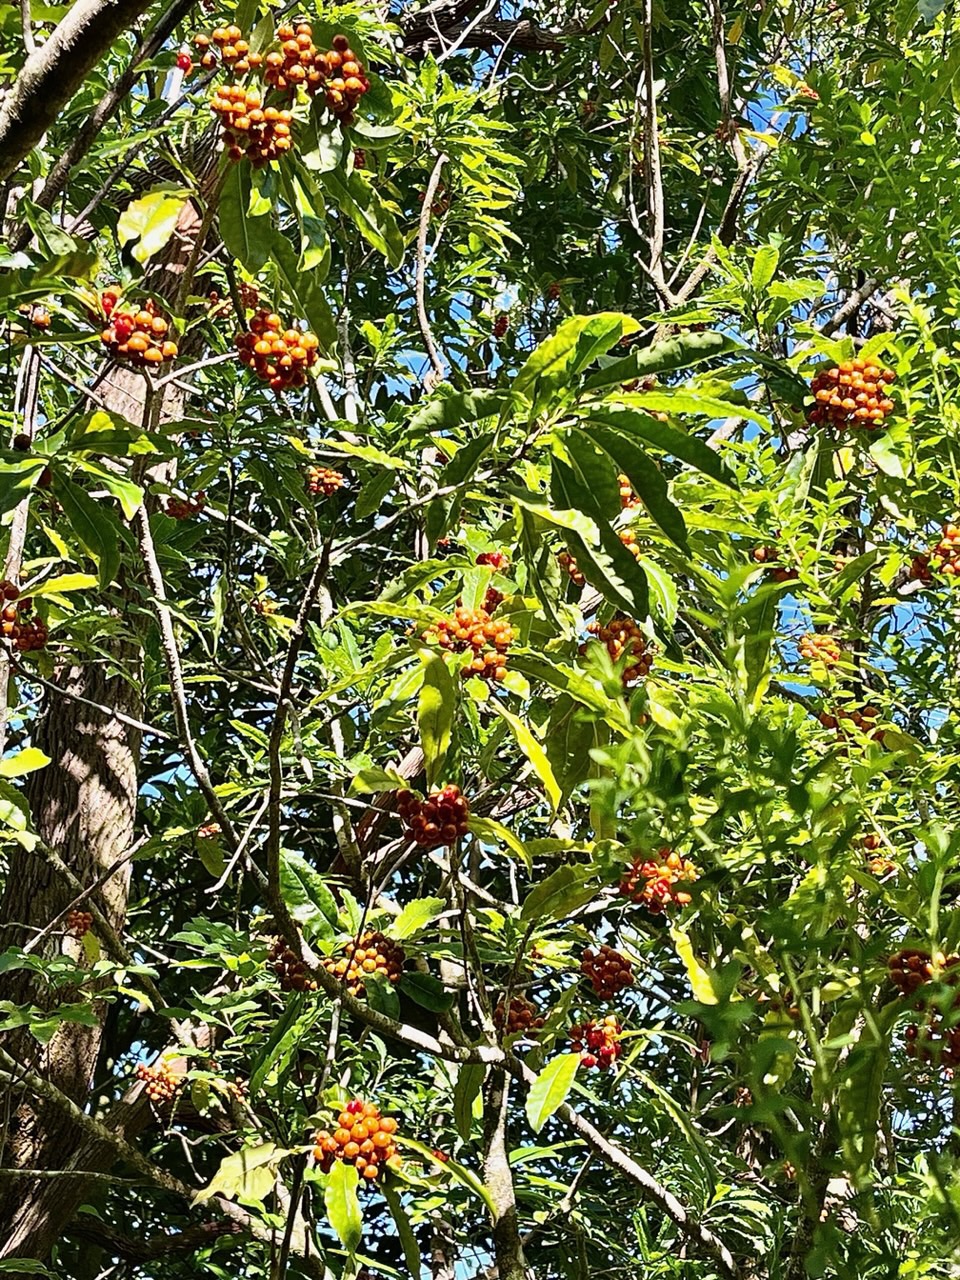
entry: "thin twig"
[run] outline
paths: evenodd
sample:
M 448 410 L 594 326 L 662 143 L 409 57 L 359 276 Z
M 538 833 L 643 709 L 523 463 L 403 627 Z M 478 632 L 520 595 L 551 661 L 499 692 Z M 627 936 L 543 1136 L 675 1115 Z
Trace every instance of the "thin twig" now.
M 28 56 L 34 53 L 37 47 L 32 27 L 31 0 L 20 0 L 20 7 L 22 31 L 22 37 L 24 49 Z
M 434 341 L 427 314 L 425 302 L 426 245 L 433 203 L 440 181 L 442 169 L 448 158 L 445 153 L 441 153 L 436 161 L 428 182 L 420 215 L 416 249 L 416 308 L 418 323 L 428 357 L 437 380 L 442 381 L 446 375 Z

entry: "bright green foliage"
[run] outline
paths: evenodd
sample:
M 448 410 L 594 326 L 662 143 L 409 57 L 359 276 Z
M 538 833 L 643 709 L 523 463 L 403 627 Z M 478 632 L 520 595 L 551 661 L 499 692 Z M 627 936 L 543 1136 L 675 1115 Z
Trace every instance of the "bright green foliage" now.
M 40 1080 L 52 1079 L 97 1121 L 127 1124 L 138 1064 L 169 1061 L 182 1083 L 175 1103 L 124 1130 L 135 1151 L 103 1148 L 53 1247 L 0 1243 L 0 1273 L 135 1277 L 428 1276 L 713 1278 L 954 1277 L 960 1264 L 960 1128 L 955 1120 L 960 1021 L 949 961 L 960 949 L 957 581 L 931 553 L 960 511 L 955 186 L 960 164 L 960 16 L 935 0 L 621 4 L 340 6 L 308 14 L 319 47 L 345 32 L 372 79 L 349 128 L 304 93 L 293 99 L 295 148 L 261 170 L 216 157 L 208 89 L 230 73 L 173 70 L 181 39 L 234 22 L 264 51 L 287 11 L 248 0 L 189 11 L 76 157 L 61 196 L 44 198 L 45 179 L 135 53 L 134 35 L 115 40 L 18 175 L 0 273 L 5 349 L 0 495 L 7 568 L 51 630 L 45 650 L 13 654 L 0 776 L 0 1048 L 35 1074 L 22 1087 L 1 1055 L 6 1130 L 0 1158 L 0 1237 L 14 1235 L 5 1182 L 18 1182 L 28 1217 L 41 1194 L 32 1159 L 66 1180 L 73 1147 L 24 1156 L 17 1137 Z M 111 777 L 110 733 L 126 734 L 141 726 L 131 841 L 56 845 L 51 809 L 74 759 Z M 109 282 L 170 318 L 180 354 L 149 372 L 118 375 L 101 342 L 100 293 Z M 856 359 L 891 369 L 893 410 L 877 430 L 810 423 L 812 378 Z M 320 342 L 304 388 L 275 392 L 235 359 L 234 336 L 261 306 Z M 314 1138 L 354 1098 L 396 1119 L 401 1162 L 367 1179 L 349 1162 L 314 1158 Z M 456 784 L 471 810 L 458 839 L 413 842 L 397 811 L 397 793 L 424 795 Z M 96 763 L 56 734 L 79 720 L 64 687 L 71 664 L 106 673 L 121 716 L 92 720 Z M 458 607 L 510 624 L 504 652 L 484 670 L 440 635 Z M 608 1001 L 579 973 L 582 952 L 605 941 L 630 958 L 635 984 Z M 620 1055 L 602 1072 L 571 1052 L 571 1027 L 612 1013 L 621 1021 Z M 335 968 L 373 933 L 404 949 L 402 976 Z M 905 946 L 926 954 L 933 977 L 910 998 L 890 984 L 887 958 Z M 0 76 L 24 64 L 20 6 L 0 5 Z M 59 885 L 42 919 L 17 893 L 40 866 Z M 70 936 L 65 912 L 84 889 L 97 918 L 84 938 Z M 54 1051 L 70 1037 L 91 1049 L 68 1088 Z M 309 467 L 343 472 L 343 488 L 308 493 Z M 657 887 L 653 869 L 674 853 L 690 874 Z M 31 6 L 40 42 L 67 8 Z M 101 892 L 119 857 L 132 877 L 107 904 Z M 809 659 L 809 637 L 836 641 L 839 661 Z M 527 1002 L 529 1031 L 509 1033 L 511 1001 Z M 626 620 L 628 653 L 603 641 Z M 163 21 L 170 1 L 145 6 L 147 26 Z M 190 1246 L 159 1247 L 168 1226 Z

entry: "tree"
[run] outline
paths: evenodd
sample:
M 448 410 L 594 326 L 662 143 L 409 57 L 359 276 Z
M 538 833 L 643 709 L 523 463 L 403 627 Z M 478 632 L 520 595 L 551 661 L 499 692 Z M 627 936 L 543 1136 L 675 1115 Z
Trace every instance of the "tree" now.
M 3 535 L 0 970 L 0 1272 L 17 1277 L 580 1277 L 601 1272 L 694 1280 L 957 1275 L 960 1144 L 953 1075 L 960 1063 L 955 578 L 960 577 L 959 366 L 952 329 L 960 299 L 951 205 L 958 141 L 960 23 L 951 3 L 840 3 L 540 6 L 444 0 L 393 8 L 360 0 L 328 10 L 165 2 L 5 6 L 0 143 L 7 248 L 0 262 L 7 388 L 0 484 Z

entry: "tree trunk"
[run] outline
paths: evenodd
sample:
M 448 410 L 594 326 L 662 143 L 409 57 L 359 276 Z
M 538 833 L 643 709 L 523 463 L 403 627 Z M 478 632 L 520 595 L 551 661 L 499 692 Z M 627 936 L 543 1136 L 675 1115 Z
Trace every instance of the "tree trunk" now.
M 526 1280 L 522 1244 L 520 1239 L 514 1186 L 509 1161 L 509 1148 L 507 1138 L 507 1124 L 509 1100 L 509 1081 L 503 1068 L 492 1068 L 488 1076 L 485 1103 L 484 1179 L 495 1209 L 493 1232 L 494 1257 L 499 1280 Z
M 115 710 L 135 720 L 141 720 L 142 654 L 135 637 L 115 643 L 110 659 L 66 660 L 54 676 L 45 716 L 32 732 L 32 741 L 50 757 L 50 764 L 30 776 L 26 792 L 37 833 L 86 887 L 101 882 L 96 901 L 117 933 L 123 932 L 130 881 L 130 863 L 121 861 L 135 838 L 141 732 L 110 713 Z M 84 1201 L 87 1184 L 82 1177 L 34 1179 L 25 1176 L 0 1179 L 0 1258 L 45 1259 L 73 1212 Z M 11 1170 L 108 1170 L 113 1158 L 109 1149 L 81 1139 L 61 1113 L 22 1094 L 12 1112 L 0 1116 L 0 1164 Z M 11 871 L 0 902 L 0 949 L 24 945 L 61 912 L 76 895 L 42 852 L 18 848 L 12 857 Z M 89 1092 L 102 1041 L 106 1005 L 95 1002 L 96 1026 L 64 1021 L 44 1047 L 23 1030 L 12 1035 L 7 1049 L 82 1106 Z M 186 205 L 164 261 L 153 270 L 145 286 L 162 296 L 174 297 L 202 226 L 195 207 Z M 111 411 L 139 425 L 145 418 L 147 384 L 138 373 L 116 368 L 100 392 Z M 17 1004 L 53 1007 L 70 1001 L 71 993 L 42 986 L 28 970 L 0 976 L 0 998 Z M 44 942 L 41 955 L 67 954 L 84 962 L 84 946 L 57 927 Z M 137 1132 L 151 1119 L 148 1106 L 119 1107 L 113 1125 Z M 182 394 L 176 393 L 166 400 L 163 416 L 171 420 L 182 412 Z

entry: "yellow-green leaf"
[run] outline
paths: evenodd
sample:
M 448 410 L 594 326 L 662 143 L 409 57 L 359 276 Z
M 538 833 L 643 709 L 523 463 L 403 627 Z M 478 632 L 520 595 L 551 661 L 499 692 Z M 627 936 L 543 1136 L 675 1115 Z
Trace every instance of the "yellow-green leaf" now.
M 696 959 L 689 936 L 678 926 L 673 926 L 670 932 L 678 955 L 685 967 L 695 999 L 702 1004 L 714 1005 L 719 1002 L 710 973 Z
M 580 1060 L 579 1053 L 569 1053 L 556 1056 L 543 1069 L 530 1087 L 526 1102 L 527 1119 L 535 1133 L 539 1133 L 546 1122 L 566 1100 L 575 1079 Z
M 37 748 L 33 747 L 28 747 L 9 757 L 0 760 L 0 778 L 11 778 L 18 777 L 44 767 L 50 763 L 50 758 Z

